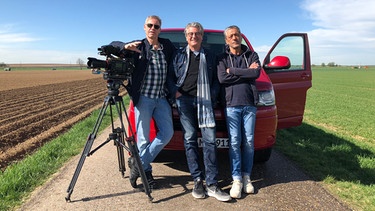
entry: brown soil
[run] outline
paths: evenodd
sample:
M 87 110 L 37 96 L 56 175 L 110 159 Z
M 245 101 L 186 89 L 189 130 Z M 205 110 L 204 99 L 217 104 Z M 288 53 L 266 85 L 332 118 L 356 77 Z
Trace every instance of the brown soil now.
M 1 109 L 0 118 L 0 169 L 5 169 L 10 163 L 21 159 L 26 155 L 31 153 L 48 141 L 64 132 L 72 126 L 76 122 L 86 117 L 95 109 L 101 105 L 107 92 L 106 86 L 106 82 L 101 75 L 93 75 L 90 70 L 56 70 L 54 71 L 20 71 L 0 72 L 0 105 Z

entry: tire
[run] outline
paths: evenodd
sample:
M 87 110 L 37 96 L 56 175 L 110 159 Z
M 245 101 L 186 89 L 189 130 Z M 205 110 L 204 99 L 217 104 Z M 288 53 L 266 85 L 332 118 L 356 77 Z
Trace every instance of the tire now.
M 272 147 L 268 148 L 260 150 L 256 150 L 254 154 L 254 162 L 259 163 L 263 163 L 268 161 L 271 155 L 272 151 Z

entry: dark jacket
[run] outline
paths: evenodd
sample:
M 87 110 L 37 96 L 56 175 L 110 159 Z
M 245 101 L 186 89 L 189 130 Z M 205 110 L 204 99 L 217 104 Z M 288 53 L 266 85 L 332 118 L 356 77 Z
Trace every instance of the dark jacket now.
M 147 39 L 143 39 L 138 47 L 141 53 L 136 52 L 128 50 L 124 50 L 125 57 L 130 57 L 134 59 L 135 69 L 132 74 L 131 79 L 126 87 L 127 90 L 133 102 L 134 106 L 136 106 L 139 100 L 141 93 L 141 89 L 143 85 L 145 77 L 147 73 L 149 62 L 151 58 L 151 53 L 150 51 L 151 47 Z M 162 46 L 162 50 L 165 56 L 167 62 L 168 68 L 172 63 L 172 57 L 176 49 L 175 47 L 169 39 L 159 38 L 157 39 Z M 119 48 L 123 49 L 126 43 L 118 41 L 116 41 L 109 44 Z M 170 91 L 166 90 L 166 94 Z M 166 83 L 165 86 L 167 88 Z
M 261 63 L 260 65 L 258 54 L 248 49 L 245 45 L 241 45 L 243 52 L 241 55 L 236 56 L 230 53 L 229 46 L 226 46 L 226 52 L 218 56 L 218 64 L 217 68 L 218 74 L 218 78 L 223 87 L 222 91 L 224 91 L 223 95 L 225 96 L 225 104 L 230 107 L 233 106 L 256 105 L 258 101 L 258 95 L 256 87 L 256 79 L 260 76 Z M 260 66 L 256 69 L 251 69 L 247 68 L 254 62 L 257 62 Z M 231 69 L 229 73 L 226 72 L 227 68 Z
M 175 95 L 178 90 L 184 82 L 187 73 L 186 70 L 187 70 L 186 66 L 189 65 L 188 57 L 186 49 L 188 46 L 184 47 L 186 48 L 181 48 L 176 51 L 173 61 L 173 71 L 169 71 L 169 75 L 167 79 L 168 90 L 170 91 L 170 102 L 175 103 Z M 206 58 L 208 77 L 211 93 L 211 99 L 214 106 L 216 103 L 220 89 L 220 85 L 217 76 L 216 62 L 216 58 L 214 54 L 210 53 L 208 50 L 204 49 L 205 56 Z

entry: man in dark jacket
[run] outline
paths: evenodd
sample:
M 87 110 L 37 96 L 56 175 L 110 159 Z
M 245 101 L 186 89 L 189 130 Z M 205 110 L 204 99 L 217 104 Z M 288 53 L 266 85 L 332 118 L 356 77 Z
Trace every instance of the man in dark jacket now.
M 201 46 L 203 40 L 204 30 L 201 24 L 196 22 L 191 22 L 185 28 L 185 36 L 189 46 L 179 50 L 173 60 L 174 72 L 170 71 L 171 75 L 168 79 L 168 85 L 171 92 L 171 96 L 175 98 L 183 131 L 186 156 L 190 173 L 194 180 L 194 187 L 192 192 L 193 198 L 205 198 L 205 193 L 221 201 L 227 201 L 231 199 L 229 195 L 221 190 L 218 186 L 218 176 L 216 144 L 215 123 L 213 107 L 220 89 L 217 77 L 215 54 L 214 56 Z M 198 148 L 198 128 L 202 135 L 203 156 L 204 170 L 200 167 Z M 206 192 L 202 183 L 205 178 L 207 187 Z
M 137 145 L 139 150 L 139 154 L 150 188 L 156 188 L 156 183 L 152 175 L 152 168 L 151 163 L 163 148 L 164 146 L 168 144 L 174 132 L 173 127 L 171 107 L 166 97 L 168 93 L 166 83 L 168 68 L 172 61 L 172 57 L 175 51 L 174 45 L 168 39 L 158 38 L 161 30 L 161 19 L 157 16 L 148 16 L 145 21 L 144 28 L 147 37 L 143 40 L 126 43 L 118 42 L 111 42 L 115 46 L 120 46 L 125 49 L 125 57 L 131 57 L 134 59 L 135 69 L 126 87 L 129 94 L 134 105 L 135 111 L 136 128 L 137 134 Z M 132 186 L 136 188 L 136 181 L 139 175 L 132 157 L 128 159 L 131 170 L 129 178 Z M 158 131 L 154 140 L 149 140 L 150 122 L 153 117 L 155 121 Z
M 258 97 L 255 81 L 260 76 L 260 65 L 259 58 L 256 52 L 251 51 L 247 46 L 241 44 L 242 38 L 240 29 L 236 26 L 230 26 L 225 29 L 224 33 L 226 44 L 226 52 L 218 57 L 219 62 L 217 68 L 219 81 L 224 88 L 226 106 L 225 110 L 230 142 L 229 154 L 231 166 L 231 171 L 233 182 L 229 195 L 233 198 L 241 198 L 242 188 L 244 193 L 254 193 L 254 188 L 251 183 L 250 177 L 253 164 L 254 150 L 254 134 Z

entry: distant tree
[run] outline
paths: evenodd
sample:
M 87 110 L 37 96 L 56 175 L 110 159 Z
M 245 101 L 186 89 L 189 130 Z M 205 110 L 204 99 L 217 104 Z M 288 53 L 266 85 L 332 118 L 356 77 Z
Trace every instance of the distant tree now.
M 3 61 L 1 64 L 0 62 L 0 67 L 7 67 L 7 66 Z
M 326 66 L 325 63 L 322 63 L 321 66 L 324 67 Z
M 76 63 L 78 64 L 81 70 L 82 70 L 82 68 L 84 65 L 84 61 L 82 59 L 78 58 Z
M 334 62 L 329 62 L 327 65 L 327 66 L 332 67 L 336 66 Z

